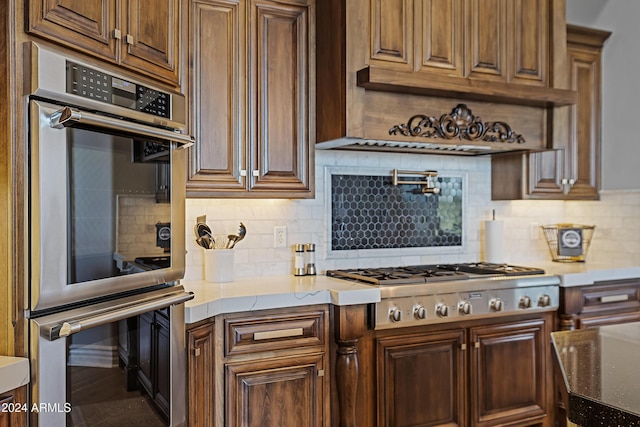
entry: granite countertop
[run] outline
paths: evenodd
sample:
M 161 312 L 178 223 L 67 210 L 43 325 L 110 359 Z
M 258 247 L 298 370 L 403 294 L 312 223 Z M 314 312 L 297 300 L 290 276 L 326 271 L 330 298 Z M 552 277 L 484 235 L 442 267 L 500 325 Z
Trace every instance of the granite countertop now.
M 582 330 L 553 332 L 552 339 L 557 364 L 565 386 L 564 400 L 568 410 L 568 418 L 577 425 L 592 426 L 623 426 L 640 425 L 640 371 L 638 367 L 638 356 L 640 352 L 640 322 L 635 322 Z
M 237 279 L 233 282 L 223 283 L 211 283 L 204 281 L 181 281 L 187 291 L 191 291 L 195 293 L 195 298 L 185 303 L 185 321 L 188 325 L 220 314 L 227 313 L 328 303 L 341 306 L 342 305 L 365 304 L 380 301 L 380 290 L 372 286 L 354 283 L 321 275 L 315 276 L 269 276 Z
M 0 394 L 1 394 L 20 387 L 29 383 L 30 379 L 30 369 L 29 360 L 25 358 L 4 356 L 0 356 Z

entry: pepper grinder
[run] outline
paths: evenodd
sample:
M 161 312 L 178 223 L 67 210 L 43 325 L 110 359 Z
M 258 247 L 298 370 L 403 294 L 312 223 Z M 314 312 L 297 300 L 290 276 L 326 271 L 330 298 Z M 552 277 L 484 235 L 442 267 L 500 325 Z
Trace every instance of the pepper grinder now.
M 315 244 L 311 243 L 307 243 L 305 246 L 306 251 L 305 254 L 306 271 L 306 275 L 316 275 L 315 256 Z
M 305 244 L 296 244 L 294 248 L 295 253 L 294 258 L 294 276 L 303 276 L 306 274 L 305 263 Z

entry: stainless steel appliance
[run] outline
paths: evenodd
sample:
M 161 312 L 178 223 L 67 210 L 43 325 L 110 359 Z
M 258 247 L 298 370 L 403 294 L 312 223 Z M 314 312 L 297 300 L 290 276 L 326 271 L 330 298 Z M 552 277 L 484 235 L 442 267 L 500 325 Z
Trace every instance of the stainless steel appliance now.
M 30 63 L 29 126 L 30 283 L 27 316 L 30 320 L 31 403 L 54 409 L 32 414 L 33 426 L 92 425 L 91 416 L 112 419 L 115 426 L 124 422 L 178 426 L 186 423 L 184 301 L 194 297 L 179 284 L 185 266 L 185 147 L 192 143 L 190 137 L 181 133 L 185 127 L 185 101 L 182 95 L 165 91 L 85 59 L 64 55 L 33 42 L 28 46 Z
M 557 309 L 559 302 L 559 278 L 536 268 L 500 264 L 478 263 L 462 263 L 460 264 L 422 265 L 385 268 L 330 270 L 325 273 L 329 276 L 379 286 L 381 291 L 381 301 L 375 305 L 371 318 L 374 329 L 386 329 L 447 322 L 465 319 L 472 319 L 511 315 L 523 312 L 545 311 Z

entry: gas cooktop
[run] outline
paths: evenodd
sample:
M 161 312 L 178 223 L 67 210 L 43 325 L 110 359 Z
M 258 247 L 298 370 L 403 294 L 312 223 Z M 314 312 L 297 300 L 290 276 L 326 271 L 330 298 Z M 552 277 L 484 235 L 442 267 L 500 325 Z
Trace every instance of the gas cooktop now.
M 329 270 L 326 275 L 332 277 L 380 287 L 381 301 L 373 305 L 372 324 L 375 329 L 381 329 L 414 326 L 465 319 L 477 319 L 539 311 L 555 310 L 558 304 L 559 278 L 553 275 L 547 275 L 543 269 L 504 264 L 482 263 L 459 263 L 359 269 Z
M 330 270 L 326 271 L 327 276 L 362 282 L 380 286 L 426 283 L 459 280 L 493 276 L 513 276 L 536 275 L 545 274 L 544 270 L 538 268 L 490 263 L 461 263 L 457 264 L 443 264 L 377 268 L 357 269 Z

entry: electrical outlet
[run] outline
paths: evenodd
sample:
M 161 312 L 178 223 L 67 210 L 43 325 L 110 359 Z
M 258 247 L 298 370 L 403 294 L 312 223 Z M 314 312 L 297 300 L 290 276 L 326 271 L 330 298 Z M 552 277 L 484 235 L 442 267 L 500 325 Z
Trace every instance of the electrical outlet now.
M 285 226 L 275 226 L 274 229 L 274 248 L 280 248 L 287 247 L 287 227 Z

